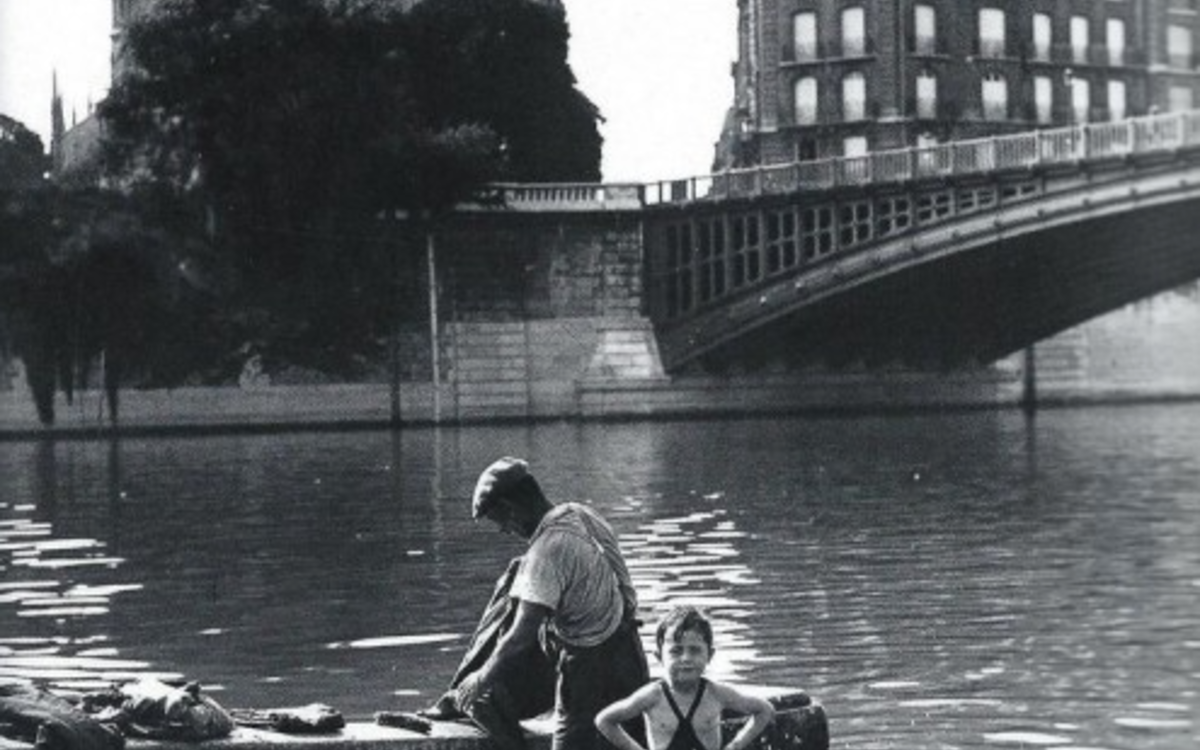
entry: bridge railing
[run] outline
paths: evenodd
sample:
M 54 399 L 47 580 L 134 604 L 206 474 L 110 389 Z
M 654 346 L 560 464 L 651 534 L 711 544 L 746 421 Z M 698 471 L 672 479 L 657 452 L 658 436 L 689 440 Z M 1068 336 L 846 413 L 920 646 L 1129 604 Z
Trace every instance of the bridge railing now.
M 878 151 L 858 156 L 758 166 L 684 178 L 645 183 L 597 184 L 502 184 L 494 186 L 509 208 L 527 211 L 560 211 L 635 210 L 641 207 L 743 198 L 871 184 L 902 183 L 916 179 L 946 177 L 1108 159 L 1200 146 L 1200 109 L 1181 112 L 1152 115 L 1118 121 L 1067 126 L 920 147 Z
M 499 183 L 491 186 L 506 207 L 526 211 L 603 210 L 608 209 L 615 210 L 640 208 L 644 204 L 643 185 L 635 183 L 615 184 L 589 183 Z
M 669 202 L 745 197 L 846 186 L 903 182 L 918 178 L 953 176 L 1033 167 L 1038 165 L 1073 163 L 1200 146 L 1200 109 L 1183 112 L 1152 115 L 1119 121 L 1068 126 L 912 148 L 877 151 L 864 155 L 730 170 L 704 177 L 708 191 L 674 191 Z

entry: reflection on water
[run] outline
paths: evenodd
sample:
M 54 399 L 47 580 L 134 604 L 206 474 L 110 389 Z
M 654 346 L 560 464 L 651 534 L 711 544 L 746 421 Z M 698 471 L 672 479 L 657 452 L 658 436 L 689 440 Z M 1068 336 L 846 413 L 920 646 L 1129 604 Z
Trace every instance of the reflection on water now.
M 622 537 L 621 543 L 629 559 L 630 574 L 639 593 L 639 603 L 651 627 L 644 628 L 643 637 L 647 651 L 656 653 L 653 620 L 672 606 L 692 604 L 714 614 L 714 638 L 721 645 L 710 666 L 711 674 L 718 679 L 748 678 L 748 669 L 764 659 L 747 636 L 745 625 L 739 622 L 750 612 L 750 605 L 738 597 L 740 591 L 759 582 L 740 558 L 734 541 L 745 537 L 721 509 L 689 513 L 685 516 L 659 518 Z M 720 496 L 714 495 L 707 500 L 718 501 Z
M 653 651 L 653 622 L 668 606 L 688 601 L 708 608 L 717 628 L 717 677 L 805 688 L 826 704 L 838 748 L 964 747 L 1185 748 L 1200 745 L 1200 457 L 1199 406 L 1045 412 L 1032 422 L 1008 413 L 842 419 L 475 428 L 441 431 L 0 444 L 0 677 L 40 678 L 83 689 L 139 674 L 199 679 L 232 707 L 267 707 L 324 701 L 357 718 L 382 708 L 413 709 L 433 700 L 450 677 L 494 578 L 521 544 L 470 521 L 465 502 L 478 471 L 501 453 L 528 457 L 552 498 L 593 502 L 618 529 L 641 599 L 645 646 Z
M 51 629 L 20 625 L 6 631 L 23 635 L 0 638 L 0 676 L 50 680 L 66 688 L 91 689 L 141 674 L 156 674 L 148 662 L 119 659 L 116 650 L 105 646 L 108 636 L 88 631 L 86 622 L 109 614 L 117 594 L 142 589 L 141 583 L 117 583 L 123 559 L 110 554 L 104 541 L 94 538 L 57 533 L 52 522 L 57 510 L 59 493 L 57 457 L 53 443 L 45 442 L 35 445 L 33 467 L 27 478 L 14 471 L 15 486 L 0 503 L 0 564 L 6 575 L 0 586 L 0 605 L 21 620 L 46 620 L 55 624 Z M 78 637 L 49 632 L 68 620 L 83 624 Z M 88 583 L 90 569 L 102 583 Z

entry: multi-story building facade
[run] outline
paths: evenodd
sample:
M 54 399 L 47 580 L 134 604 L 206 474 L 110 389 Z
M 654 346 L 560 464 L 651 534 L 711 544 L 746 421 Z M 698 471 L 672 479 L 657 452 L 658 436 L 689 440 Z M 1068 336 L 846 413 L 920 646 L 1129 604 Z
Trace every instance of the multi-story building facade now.
M 1200 73 L 1196 51 L 1200 22 L 1200 0 L 739 0 L 739 56 L 733 67 L 735 96 L 717 152 L 715 168 L 809 160 L 1078 122 L 1114 120 L 1152 112 L 1188 109 L 1200 103 Z

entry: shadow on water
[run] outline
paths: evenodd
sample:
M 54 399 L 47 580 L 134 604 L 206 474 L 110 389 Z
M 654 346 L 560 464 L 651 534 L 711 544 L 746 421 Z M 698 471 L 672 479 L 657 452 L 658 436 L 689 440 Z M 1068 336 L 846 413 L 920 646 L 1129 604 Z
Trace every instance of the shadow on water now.
M 228 705 L 266 707 L 324 701 L 355 717 L 383 708 L 413 709 L 432 699 L 449 678 L 494 577 L 520 544 L 470 520 L 467 501 L 479 469 L 501 454 L 527 457 L 552 498 L 595 503 L 621 535 L 648 623 L 674 604 L 691 601 L 711 611 L 717 630 L 716 677 L 806 688 L 827 705 L 838 747 L 1085 746 L 1110 749 L 1187 747 L 1197 734 L 1200 607 L 1200 438 L 1194 430 L 1198 407 L 1124 409 L 866 418 L 603 425 L 563 424 L 385 432 L 8 444 L 0 457 L 0 676 L 34 676 L 82 687 L 133 674 L 186 675 L 220 691 Z

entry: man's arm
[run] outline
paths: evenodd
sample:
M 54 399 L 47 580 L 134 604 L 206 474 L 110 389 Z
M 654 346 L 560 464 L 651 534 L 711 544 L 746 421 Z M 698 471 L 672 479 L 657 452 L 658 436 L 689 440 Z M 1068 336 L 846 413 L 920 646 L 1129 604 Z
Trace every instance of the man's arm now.
M 527 648 L 539 648 L 538 636 L 541 626 L 552 612 L 548 607 L 518 599 L 517 613 L 511 626 L 499 639 L 493 652 L 480 669 L 464 679 L 457 689 L 459 706 L 464 710 L 478 697 L 483 693 L 506 665 L 516 656 Z
M 752 717 L 725 746 L 723 750 L 746 750 L 763 731 L 770 725 L 774 718 L 774 710 L 769 702 L 761 698 L 749 695 L 730 685 L 718 684 L 716 692 L 723 709 Z
M 621 725 L 642 715 L 649 710 L 660 693 L 654 682 L 640 688 L 631 695 L 608 706 L 596 716 L 595 725 L 601 734 L 618 750 L 646 750 L 628 734 Z

